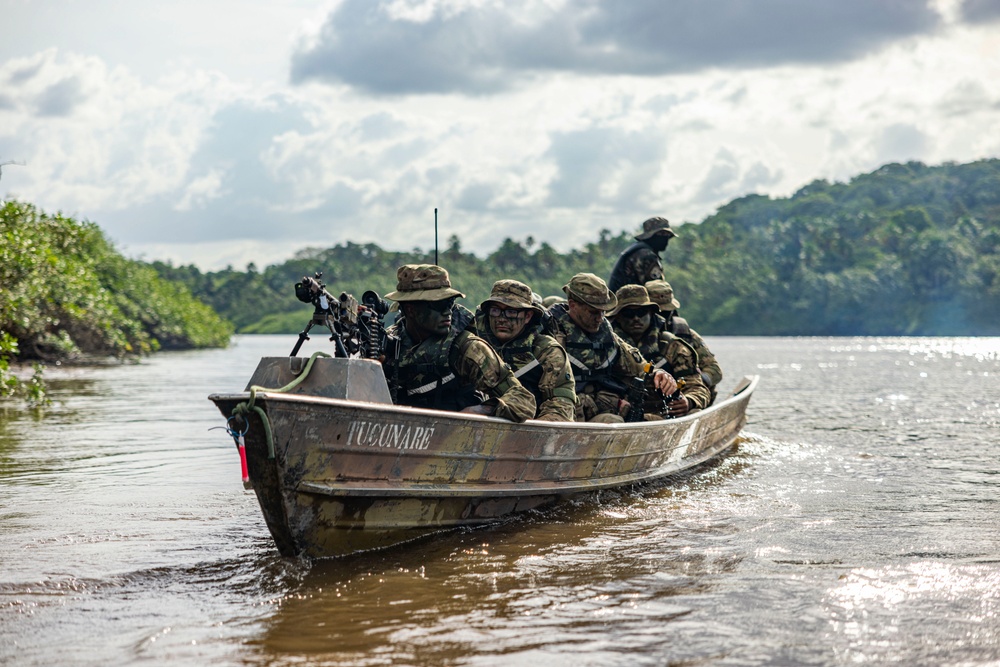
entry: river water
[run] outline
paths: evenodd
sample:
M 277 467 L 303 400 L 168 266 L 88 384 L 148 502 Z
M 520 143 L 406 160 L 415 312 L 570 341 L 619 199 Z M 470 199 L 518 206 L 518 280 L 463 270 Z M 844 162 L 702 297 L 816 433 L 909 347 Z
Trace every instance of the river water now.
M 56 404 L 41 412 L 9 407 L 0 412 L 0 664 L 21 665 L 565 665 L 999 665 L 1000 646 L 1000 338 L 708 338 L 726 374 L 725 392 L 744 374 L 761 375 L 741 443 L 717 462 L 662 486 L 599 495 L 488 528 L 446 533 L 386 551 L 315 563 L 281 558 L 274 549 L 253 494 L 242 489 L 236 450 L 207 394 L 242 389 L 260 356 L 286 355 L 295 337 L 241 336 L 226 350 L 158 354 L 135 365 L 48 371 Z

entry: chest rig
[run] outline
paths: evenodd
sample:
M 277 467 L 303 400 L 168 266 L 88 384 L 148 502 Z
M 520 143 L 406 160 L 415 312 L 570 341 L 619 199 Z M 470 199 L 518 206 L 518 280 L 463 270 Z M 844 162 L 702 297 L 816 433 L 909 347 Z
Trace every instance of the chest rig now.
M 471 334 L 454 326 L 444 338 L 429 338 L 416 345 L 406 332 L 404 323 L 400 320 L 389 333 L 397 340 L 397 354 L 392 372 L 397 385 L 397 403 L 408 406 L 455 411 L 482 403 L 482 399 L 472 386 L 462 382 L 452 369 L 452 360 L 460 354 L 465 342 Z
M 573 369 L 577 393 L 584 392 L 588 384 L 595 384 L 607 389 L 617 392 L 627 389 L 624 384 L 612 377 L 611 370 L 619 352 L 611 325 L 606 319 L 602 322 L 598 331 L 590 335 L 570 321 L 567 304 L 558 304 L 550 309 L 561 342 L 566 349 L 568 357 Z

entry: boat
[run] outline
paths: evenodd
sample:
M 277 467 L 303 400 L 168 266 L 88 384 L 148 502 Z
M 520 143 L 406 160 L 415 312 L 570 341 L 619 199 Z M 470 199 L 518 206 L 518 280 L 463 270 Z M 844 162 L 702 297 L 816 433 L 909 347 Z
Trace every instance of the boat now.
M 314 356 L 309 357 L 263 357 L 243 392 L 208 396 L 231 422 L 230 433 L 245 450 L 245 470 L 278 550 L 283 556 L 334 557 L 398 544 L 438 531 L 490 523 L 513 514 L 548 506 L 582 494 L 655 482 L 702 464 L 733 447 L 746 420 L 746 408 L 759 378 L 743 377 L 732 395 L 699 412 L 673 419 L 619 424 L 562 423 L 530 420 L 522 424 L 487 416 L 393 405 L 381 365 L 372 359 Z

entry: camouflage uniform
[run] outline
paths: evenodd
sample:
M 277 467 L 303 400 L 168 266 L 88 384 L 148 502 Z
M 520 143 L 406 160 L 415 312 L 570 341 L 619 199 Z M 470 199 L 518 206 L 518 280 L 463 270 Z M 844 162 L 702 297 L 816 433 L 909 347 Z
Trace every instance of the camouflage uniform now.
M 476 313 L 476 327 L 486 341 L 490 343 L 514 372 L 514 376 L 534 395 L 538 407 L 536 419 L 548 421 L 574 421 L 576 397 L 573 375 L 565 349 L 552 337 L 541 332 L 541 309 L 525 298 L 531 293 L 528 286 L 514 280 L 501 280 L 494 284 L 489 299 L 482 303 Z M 491 304 L 518 309 L 531 309 L 537 314 L 516 338 L 503 342 L 495 335 L 490 325 L 488 311 Z
M 476 328 L 475 315 L 471 310 L 461 304 L 455 303 L 452 308 L 452 314 L 453 326 L 459 330 L 466 330 L 474 334 L 478 333 Z
M 487 342 L 470 332 L 454 317 L 448 335 L 428 337 L 422 341 L 414 340 L 406 328 L 405 317 L 401 317 L 387 330 L 393 354 L 387 355 L 384 367 L 387 377 L 395 388 L 397 402 L 404 405 L 447 410 L 457 410 L 483 403 L 482 395 L 487 395 L 486 405 L 496 406 L 493 415 L 521 423 L 535 415 L 535 398 L 520 383 Z M 384 298 L 400 301 L 437 301 L 464 295 L 451 287 L 447 271 L 435 265 L 405 265 L 397 271 L 397 289 Z
M 607 415 L 623 416 L 623 401 L 633 378 L 644 376 L 646 362 L 638 351 L 613 332 L 609 322 L 604 318 L 597 333 L 590 333 L 577 326 L 570 316 L 568 304 L 556 304 L 549 309 L 551 330 L 554 336 L 566 349 L 575 376 L 577 397 L 577 421 L 593 421 L 596 416 Z M 608 291 L 604 282 L 594 274 L 577 274 L 564 289 L 569 294 L 591 307 L 601 310 L 610 310 L 616 305 L 615 296 Z
M 665 281 L 653 281 L 646 284 L 650 299 L 659 306 L 661 314 L 665 320 L 665 330 L 670 332 L 679 337 L 691 346 L 696 352 L 698 356 L 699 371 L 706 386 L 710 389 L 712 403 L 717 395 L 717 387 L 723 377 L 722 371 L 716 359 L 699 334 L 688 325 L 687 321 L 675 314 L 680 306 L 674 295 L 672 287 Z
M 671 238 L 676 236 L 667 220 L 661 217 L 653 217 L 643 222 L 643 232 L 636 236 L 636 242 L 625 249 L 619 256 L 613 268 L 608 281 L 608 288 L 614 292 L 628 284 L 642 285 L 649 281 L 662 280 L 665 275 L 658 251 L 647 241 L 655 236 Z
M 715 357 L 709 349 L 700 335 L 688 325 L 687 320 L 676 315 L 666 318 L 666 328 L 689 344 L 698 353 L 699 369 L 703 379 L 710 389 L 713 403 L 717 395 L 717 387 L 723 377 L 722 370 Z
M 687 398 L 692 410 L 704 409 L 710 404 L 711 395 L 700 374 L 698 366 L 698 355 L 692 347 L 680 338 L 666 330 L 667 322 L 657 314 L 658 305 L 649 300 L 645 287 L 636 285 L 628 285 L 617 291 L 618 306 L 609 315 L 613 322 L 613 328 L 624 340 L 636 346 L 643 357 L 652 363 L 654 368 L 661 368 L 672 374 L 676 380 L 680 394 Z M 636 338 L 625 331 L 616 317 L 623 309 L 647 306 L 651 316 L 650 326 Z M 664 399 L 657 393 L 648 391 L 643 410 L 647 416 L 657 415 L 666 416 Z

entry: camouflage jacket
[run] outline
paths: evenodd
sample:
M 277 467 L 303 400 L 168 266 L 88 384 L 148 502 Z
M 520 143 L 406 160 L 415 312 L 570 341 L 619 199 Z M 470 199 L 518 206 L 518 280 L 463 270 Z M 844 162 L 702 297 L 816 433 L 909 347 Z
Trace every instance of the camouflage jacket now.
M 453 327 L 460 331 L 465 329 L 471 333 L 477 334 L 475 315 L 472 311 L 459 303 L 455 303 L 452 308 L 452 315 Z
M 661 368 L 671 374 L 677 382 L 679 390 L 689 401 L 693 409 L 703 409 L 711 403 L 711 392 L 704 382 L 699 371 L 697 354 L 693 347 L 679 337 L 666 330 L 666 321 L 661 317 L 656 315 L 647 331 L 636 341 L 615 325 L 615 330 L 627 341 L 636 345 L 643 357 L 653 364 L 653 368 Z M 647 391 L 647 398 L 643 408 L 646 413 L 663 413 L 663 400 L 655 391 Z
M 475 324 L 482 337 L 491 345 L 514 372 L 514 376 L 534 395 L 537 406 L 536 419 L 548 421 L 574 421 L 576 397 L 574 378 L 565 349 L 551 336 L 542 333 L 538 325 L 528 326 L 518 338 L 502 344 L 494 335 L 485 314 L 477 310 Z
M 576 393 L 590 393 L 602 389 L 624 397 L 632 379 L 643 375 L 645 362 L 639 351 L 615 334 L 609 322 L 605 319 L 596 333 L 591 334 L 578 327 L 569 316 L 567 304 L 555 304 L 549 311 L 551 318 L 549 322 L 554 337 L 566 349 L 576 382 Z
M 533 395 L 514 377 L 512 372 L 487 342 L 470 332 L 453 327 L 447 336 L 430 338 L 418 343 L 411 338 L 405 327 L 405 318 L 401 317 L 386 331 L 396 352 L 385 360 L 385 371 L 391 385 L 395 384 L 397 402 L 404 405 L 457 411 L 483 402 L 480 393 L 488 397 L 487 403 L 495 404 L 494 415 L 520 423 L 535 416 L 535 401 Z
M 690 327 L 685 319 L 673 314 L 668 320 L 668 330 L 681 338 L 690 345 L 698 353 L 699 369 L 705 384 L 711 391 L 712 403 L 715 399 L 717 394 L 717 387 L 723 378 L 723 373 L 715 357 L 709 349 L 700 335 Z
M 608 283 L 608 288 L 613 292 L 628 284 L 644 285 L 648 281 L 664 279 L 664 273 L 659 254 L 648 244 L 641 241 L 637 241 L 624 250 L 619 256 L 612 270 Z

